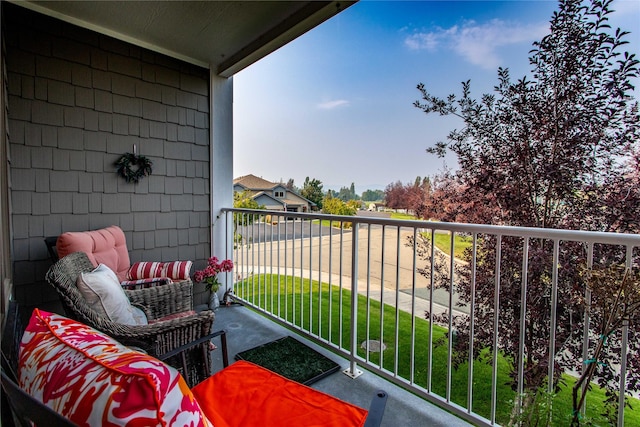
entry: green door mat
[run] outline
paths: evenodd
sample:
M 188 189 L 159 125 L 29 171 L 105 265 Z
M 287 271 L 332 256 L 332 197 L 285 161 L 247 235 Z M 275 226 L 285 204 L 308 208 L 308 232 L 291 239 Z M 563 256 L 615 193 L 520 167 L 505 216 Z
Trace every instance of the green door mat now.
M 239 353 L 234 357 L 238 360 L 245 360 L 261 366 L 294 381 L 307 385 L 311 384 L 339 370 L 340 366 L 333 361 L 292 337 L 287 336 L 257 347 Z

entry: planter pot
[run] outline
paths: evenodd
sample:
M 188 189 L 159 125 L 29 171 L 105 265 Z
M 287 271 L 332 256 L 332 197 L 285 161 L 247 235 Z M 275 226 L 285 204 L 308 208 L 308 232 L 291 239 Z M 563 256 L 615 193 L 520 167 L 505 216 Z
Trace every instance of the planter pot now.
M 217 292 L 213 292 L 212 290 L 210 297 L 209 303 L 209 307 L 211 310 L 215 310 L 219 308 L 220 304 L 219 298 Z

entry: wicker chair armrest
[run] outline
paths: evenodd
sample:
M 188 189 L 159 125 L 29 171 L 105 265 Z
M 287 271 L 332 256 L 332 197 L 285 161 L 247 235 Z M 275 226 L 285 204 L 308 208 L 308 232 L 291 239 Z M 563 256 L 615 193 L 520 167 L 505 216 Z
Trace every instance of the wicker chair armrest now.
M 132 303 L 131 305 L 141 310 L 145 315 L 147 319 L 151 318 L 152 312 L 149 308 L 141 304 L 136 303 Z
M 171 353 L 174 349 L 179 348 L 186 344 L 196 341 L 201 343 L 197 346 L 192 346 L 188 350 L 181 352 L 180 356 L 166 359 L 165 361 L 179 370 L 189 385 L 195 385 L 211 375 L 211 348 L 209 343 L 202 341 L 201 337 L 206 336 L 211 330 L 215 313 L 208 310 L 185 318 L 162 321 L 149 325 L 148 329 L 153 329 L 157 334 L 151 339 L 155 340 L 153 348 L 149 348 L 147 352 L 156 357 L 163 354 Z M 139 343 L 141 336 L 127 338 Z
M 163 354 L 208 334 L 211 330 L 214 318 L 214 312 L 207 310 L 202 312 L 187 316 L 169 320 L 156 322 L 146 325 L 131 325 L 109 322 L 101 329 L 117 340 L 124 344 L 140 347 L 151 355 L 156 356 Z
M 158 356 L 158 360 L 165 360 L 174 356 L 179 355 L 192 348 L 205 342 L 207 342 L 214 338 L 219 336 L 221 337 L 221 341 L 223 356 L 223 367 L 227 367 L 229 365 L 228 356 L 228 350 L 225 330 L 220 330 L 202 337 L 196 340 L 181 346 L 167 353 Z
M 193 286 L 192 281 L 188 280 L 164 285 L 141 289 L 129 290 L 124 291 L 132 304 L 144 306 L 149 311 L 146 313 L 149 320 L 155 320 L 173 314 L 193 310 Z
M 207 353 L 205 357 L 209 358 L 208 351 L 210 348 L 211 339 L 220 336 L 223 365 L 223 369 L 229 366 L 228 349 L 225 330 L 220 330 L 202 337 L 187 344 L 181 346 L 165 354 L 158 356 L 158 359 L 165 361 L 169 359 L 178 358 L 178 360 L 173 362 L 181 364 L 182 372 L 189 372 L 189 364 L 193 359 L 188 353 L 199 347 L 204 348 Z M 196 372 L 190 379 L 190 386 L 193 386 L 209 377 L 211 373 L 207 364 L 206 371 L 201 370 Z

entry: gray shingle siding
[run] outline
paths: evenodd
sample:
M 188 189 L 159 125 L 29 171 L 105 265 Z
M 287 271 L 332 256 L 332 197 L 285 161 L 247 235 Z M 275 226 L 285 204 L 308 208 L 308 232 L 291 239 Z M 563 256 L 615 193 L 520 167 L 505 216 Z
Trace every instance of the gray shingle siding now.
M 14 281 L 17 299 L 28 307 L 59 308 L 56 296 L 44 281 L 44 274 L 51 264 L 43 239 L 67 231 L 98 229 L 115 223 L 125 231 L 132 261 L 190 259 L 202 266 L 209 254 L 209 140 L 208 71 L 120 41 L 43 16 L 11 4 L 3 4 L 3 32 L 7 55 L 11 192 L 14 257 Z M 121 154 L 133 151 L 134 144 L 139 154 L 149 157 L 153 164 L 153 174 L 134 185 L 117 176 L 113 164 Z M 206 302 L 207 295 L 196 295 L 196 303 Z

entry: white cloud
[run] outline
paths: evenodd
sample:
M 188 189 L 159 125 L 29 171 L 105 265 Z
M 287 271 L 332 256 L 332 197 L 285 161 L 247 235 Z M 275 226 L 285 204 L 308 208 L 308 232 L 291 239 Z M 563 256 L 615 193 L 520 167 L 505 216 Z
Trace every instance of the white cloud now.
M 405 40 L 405 45 L 412 50 L 421 50 L 436 51 L 440 44 L 446 43 L 447 39 L 456 33 L 458 30 L 458 26 L 454 26 L 446 30 L 438 27 L 437 31 L 431 32 L 417 32 L 409 36 Z
M 417 33 L 410 36 L 405 39 L 405 44 L 409 49 L 414 50 L 422 50 L 435 51 L 439 43 L 440 39 L 439 35 L 435 33 Z
M 318 108 L 322 109 L 329 110 L 349 105 L 349 101 L 341 99 L 339 100 L 335 100 L 322 102 L 318 104 L 317 105 Z
M 549 30 L 548 23 L 540 24 L 523 24 L 495 19 L 483 24 L 479 24 L 474 21 L 468 21 L 459 26 L 453 26 L 447 29 L 438 27 L 435 31 L 427 32 L 417 32 L 405 38 L 405 44 L 409 49 L 433 51 L 440 49 L 449 49 L 461 56 L 471 63 L 487 69 L 493 69 L 502 64 L 498 50 L 503 47 L 541 39 Z

